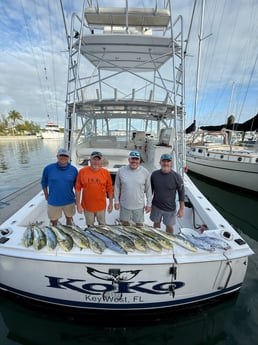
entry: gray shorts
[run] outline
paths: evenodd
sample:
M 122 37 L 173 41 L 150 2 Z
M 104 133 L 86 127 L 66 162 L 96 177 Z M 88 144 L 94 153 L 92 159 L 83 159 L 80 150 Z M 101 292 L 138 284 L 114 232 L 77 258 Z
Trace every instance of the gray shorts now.
M 76 212 L 75 207 L 75 203 L 74 203 L 63 206 L 57 206 L 49 205 L 48 203 L 48 216 L 50 220 L 57 220 L 61 218 L 62 216 L 62 212 L 63 212 L 65 216 L 69 218 L 74 216 L 75 212 Z
M 128 222 L 132 221 L 135 223 L 144 223 L 144 208 L 137 209 L 133 210 L 129 210 L 120 206 L 120 220 L 126 222 Z
M 172 211 L 164 211 L 153 205 L 152 206 L 150 215 L 150 219 L 155 223 L 161 223 L 161 220 L 167 226 L 172 226 L 176 224 L 176 215 L 177 211 L 176 210 Z

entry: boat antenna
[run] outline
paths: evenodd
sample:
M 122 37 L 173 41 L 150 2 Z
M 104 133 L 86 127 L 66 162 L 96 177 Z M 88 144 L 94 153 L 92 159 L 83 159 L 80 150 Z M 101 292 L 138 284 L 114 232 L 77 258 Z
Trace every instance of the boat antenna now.
M 227 111 L 227 120 L 228 118 L 229 117 L 231 112 L 232 100 L 234 92 L 235 86 L 235 81 L 233 81 L 232 86 L 230 98 Z
M 186 40 L 185 48 L 184 52 L 184 56 L 188 55 L 187 54 L 187 50 L 190 38 L 191 30 L 192 30 L 193 20 L 195 12 L 197 1 L 198 0 L 195 0 L 192 13 L 190 24 L 187 37 Z
M 67 45 L 69 49 L 69 37 L 67 27 L 66 20 L 65 18 L 63 5 L 62 0 L 60 0 L 60 3 L 62 15 L 64 24 L 65 32 L 67 41 Z

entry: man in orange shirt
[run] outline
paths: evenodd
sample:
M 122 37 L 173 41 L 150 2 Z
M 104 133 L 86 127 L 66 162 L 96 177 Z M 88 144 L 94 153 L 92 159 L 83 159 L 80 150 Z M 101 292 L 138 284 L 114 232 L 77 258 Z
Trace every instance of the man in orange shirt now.
M 88 227 L 93 226 L 96 217 L 99 224 L 105 224 L 106 198 L 108 197 L 109 201 L 108 206 L 108 212 L 111 213 L 113 208 L 113 191 L 112 180 L 110 174 L 108 170 L 102 167 L 102 152 L 93 151 L 90 157 L 90 166 L 85 167 L 80 170 L 79 171 L 75 187 L 76 201 L 77 209 L 78 213 L 82 213 L 84 209 L 84 214 L 86 219 L 86 223 Z

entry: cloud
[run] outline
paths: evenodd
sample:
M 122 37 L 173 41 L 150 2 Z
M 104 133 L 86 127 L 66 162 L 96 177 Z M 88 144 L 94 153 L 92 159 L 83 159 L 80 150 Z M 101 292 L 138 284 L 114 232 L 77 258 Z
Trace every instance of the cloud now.
M 13 0 L 6 3 L 0 2 L 1 17 L 0 21 L 1 39 L 0 64 L 1 85 L 0 90 L 0 113 L 6 114 L 13 109 L 18 111 L 25 117 L 43 126 L 49 117 L 64 126 L 68 55 L 64 25 L 59 1 L 39 0 Z M 234 84 L 231 108 L 240 123 L 257 113 L 257 89 L 258 81 L 256 60 L 258 43 L 258 3 L 254 0 L 222 0 L 218 1 L 206 0 L 203 35 L 198 104 L 197 111 L 197 121 L 200 125 L 215 124 L 225 121 Z M 201 13 L 200 2 L 198 3 L 187 50 L 186 65 L 186 118 L 188 124 L 193 120 L 194 112 L 197 62 Z M 187 37 L 193 6 L 193 1 L 183 0 L 174 0 L 172 4 L 173 17 L 175 20 L 180 13 L 184 16 L 184 37 Z M 70 30 L 70 19 L 73 12 L 81 13 L 83 1 L 63 0 L 63 4 L 68 30 Z M 153 6 L 153 1 L 146 1 L 146 7 Z

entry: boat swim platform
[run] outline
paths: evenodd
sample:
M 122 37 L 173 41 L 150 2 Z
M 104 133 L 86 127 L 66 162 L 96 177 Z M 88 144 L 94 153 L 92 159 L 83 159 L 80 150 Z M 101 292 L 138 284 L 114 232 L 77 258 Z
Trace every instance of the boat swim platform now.
M 32 199 L 35 195 L 41 191 L 41 187 L 39 178 L 33 182 L 23 187 L 17 191 L 10 194 L 9 194 L 1 199 L 0 200 L 0 227 L 2 223 L 3 223 L 15 213 L 24 205 Z

